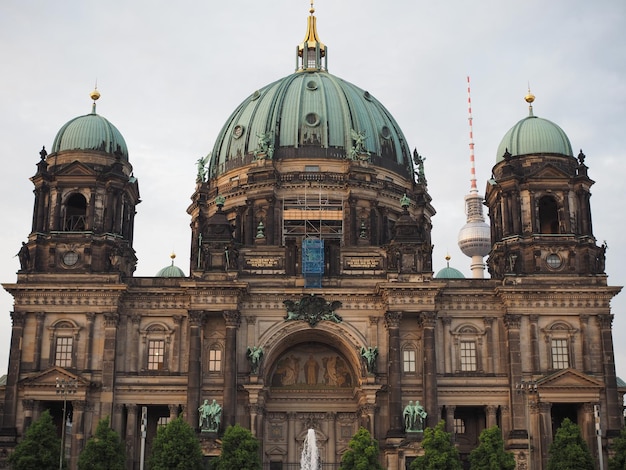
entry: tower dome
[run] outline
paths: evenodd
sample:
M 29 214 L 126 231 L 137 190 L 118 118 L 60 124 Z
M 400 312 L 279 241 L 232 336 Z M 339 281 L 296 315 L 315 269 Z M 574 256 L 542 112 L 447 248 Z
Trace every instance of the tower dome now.
M 56 153 L 64 151 L 81 150 L 90 150 L 99 151 L 115 155 L 119 153 L 121 160 L 128 161 L 128 151 L 126 143 L 118 129 L 105 118 L 96 113 L 96 101 L 100 95 L 95 89 L 90 96 L 94 101 L 92 108 L 92 112 L 88 114 L 74 118 L 61 127 L 54 140 L 51 153 Z
M 174 265 L 174 260 L 176 256 L 173 252 L 170 256 L 171 260 L 171 264 L 163 268 L 158 271 L 155 277 L 163 277 L 167 278 L 176 277 L 185 277 L 184 271 L 178 267 Z
M 535 96 L 529 93 L 525 98 L 529 105 L 529 115 L 515 124 L 505 135 L 501 141 L 498 147 L 496 159 L 496 163 L 502 161 L 506 152 L 513 156 L 536 154 L 556 154 L 569 156 L 573 156 L 572 148 L 569 139 L 563 130 L 556 124 L 548 120 L 534 116 L 532 105 Z
M 305 39 L 297 48 L 299 65 L 295 72 L 252 93 L 236 108 L 223 127 L 214 145 L 209 168 L 209 178 L 213 178 L 261 158 L 280 160 L 313 156 L 334 159 L 365 159 L 408 178 L 413 179 L 413 168 L 410 151 L 400 127 L 386 108 L 368 92 L 328 72 L 325 63 L 327 47 L 319 41 L 315 26 L 315 17 L 311 14 Z

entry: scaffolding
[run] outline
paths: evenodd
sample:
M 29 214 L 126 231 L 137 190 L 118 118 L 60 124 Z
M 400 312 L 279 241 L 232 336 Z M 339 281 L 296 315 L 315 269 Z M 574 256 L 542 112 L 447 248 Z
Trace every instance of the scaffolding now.
M 323 240 L 337 240 L 342 241 L 344 231 L 343 198 L 333 198 L 328 194 L 324 194 L 320 191 L 308 192 L 283 198 L 283 213 L 282 242 L 284 246 L 287 240 L 296 240 L 300 243 L 303 239 L 312 238 Z

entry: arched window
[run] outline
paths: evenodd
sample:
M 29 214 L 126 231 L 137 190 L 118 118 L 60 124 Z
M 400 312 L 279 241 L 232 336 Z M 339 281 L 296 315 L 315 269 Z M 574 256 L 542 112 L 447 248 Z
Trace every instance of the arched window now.
M 73 193 L 67 200 L 65 204 L 65 214 L 63 228 L 64 231 L 84 231 L 86 228 L 86 222 L 87 202 L 84 196 L 79 193 Z
M 57 322 L 49 328 L 50 334 L 50 344 L 51 348 L 50 355 L 50 361 L 53 365 L 67 369 L 76 368 L 76 349 L 79 331 L 79 327 L 72 322 L 63 320 Z
M 482 358 L 483 356 L 483 338 L 485 334 L 485 330 L 480 330 L 473 325 L 465 324 L 460 326 L 455 330 L 451 332 L 453 337 L 454 344 L 456 352 L 454 359 L 456 363 L 454 369 L 456 373 L 464 373 L 483 372 Z
M 567 323 L 561 321 L 557 321 L 544 330 L 549 367 L 552 370 L 561 370 L 570 367 L 575 367 L 573 343 L 578 330 Z
M 142 370 L 150 372 L 166 371 L 170 369 L 168 362 L 169 358 L 171 339 L 173 334 L 173 330 L 162 324 L 158 323 L 152 323 L 140 332 L 144 349 Z
M 556 200 L 549 196 L 544 196 L 540 198 L 538 205 L 539 221 L 539 232 L 543 234 L 555 234 L 559 233 L 558 209 Z

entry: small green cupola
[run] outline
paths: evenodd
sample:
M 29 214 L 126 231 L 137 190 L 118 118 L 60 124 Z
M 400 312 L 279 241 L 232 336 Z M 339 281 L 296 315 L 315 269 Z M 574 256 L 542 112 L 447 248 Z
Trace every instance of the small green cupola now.
M 296 72 L 302 72 L 323 71 L 327 70 L 327 62 L 326 58 L 327 48 L 320 40 L 316 28 L 316 18 L 314 15 L 315 9 L 311 0 L 310 16 L 308 17 L 307 30 L 303 42 L 297 46 L 296 65 Z

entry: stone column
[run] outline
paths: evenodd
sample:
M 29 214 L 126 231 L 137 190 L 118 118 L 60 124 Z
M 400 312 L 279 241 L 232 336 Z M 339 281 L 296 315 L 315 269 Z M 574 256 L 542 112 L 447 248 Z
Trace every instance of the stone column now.
M 183 319 L 183 315 L 173 315 L 173 320 L 175 325 L 174 338 L 174 343 L 172 347 L 172 357 L 170 369 L 174 372 L 181 372 L 181 363 L 180 365 L 181 357 L 182 331 L 181 331 Z
M 547 468 L 549 456 L 548 452 L 553 440 L 552 435 L 551 403 L 545 402 L 537 402 L 535 405 L 530 407 L 533 412 L 538 414 L 538 427 L 534 429 L 533 439 L 533 445 L 539 447 L 539 448 L 534 454 L 533 468 Z
M 444 361 L 444 369 L 445 373 L 453 373 L 454 371 L 453 354 L 454 356 L 453 344 L 451 340 L 452 337 L 451 332 L 451 317 L 446 315 L 441 317 L 440 316 L 443 327 L 443 348 L 442 348 L 444 355 L 443 359 Z
M 494 357 L 497 353 L 494 354 L 494 347 L 493 330 L 494 317 L 483 317 L 483 323 L 485 327 L 486 341 L 486 346 L 487 352 L 485 360 L 485 364 L 482 365 L 483 370 L 487 373 L 495 373 L 495 368 Z
M 88 370 L 92 370 L 92 360 L 93 352 L 92 354 L 93 344 L 94 331 L 95 319 L 95 313 L 91 312 L 86 313 L 87 325 L 87 340 L 85 348 L 86 353 L 84 360 L 84 369 Z
M 455 410 L 456 406 L 452 405 L 445 405 L 445 412 L 446 416 L 445 421 L 445 426 L 446 432 L 450 433 L 453 442 L 455 442 L 455 437 L 454 418 Z
M 388 357 L 389 367 L 388 371 L 389 405 L 389 412 L 390 422 L 387 437 L 399 437 L 404 434 L 402 414 L 401 363 L 400 335 L 399 330 L 402 312 L 385 312 L 385 325 L 388 331 L 388 342 L 389 346 Z
M 296 436 L 295 427 L 296 413 L 290 411 L 287 415 L 288 420 L 287 441 L 287 462 L 296 462 L 297 458 L 296 457 L 297 452 L 296 445 Z
M 275 236 L 276 231 L 275 227 L 276 223 L 275 216 L 275 209 L 276 199 L 273 195 L 266 198 L 268 203 L 268 207 L 266 217 L 266 237 L 268 245 L 276 245 Z
M 256 227 L 254 215 L 254 200 L 249 198 L 246 202 L 247 209 L 246 220 L 246 226 L 244 232 L 245 244 L 250 246 L 254 244 L 254 239 L 256 232 Z
M 140 370 L 139 359 L 140 338 L 139 329 L 140 329 L 141 315 L 137 314 L 130 314 L 127 320 L 129 327 L 130 342 L 129 344 L 130 368 L 130 372 L 137 372 Z
M 609 314 L 605 314 L 597 316 L 600 330 L 602 349 L 603 367 L 605 388 L 604 389 L 606 403 L 605 412 L 607 415 L 607 430 L 616 431 L 621 429 L 623 425 L 623 419 L 621 406 L 618 400 L 615 365 L 612 335 L 612 327 L 613 315 Z
M 329 463 L 335 463 L 337 459 L 336 440 L 336 424 L 337 412 L 327 412 L 328 432 L 328 453 Z M 373 437 L 375 435 L 370 431 Z
M 498 406 L 494 405 L 487 405 L 486 407 L 485 405 L 486 419 L 486 428 L 490 428 L 497 425 L 497 414 Z
M 85 444 L 84 419 L 84 415 L 86 407 L 86 402 L 82 401 L 72 401 L 73 416 L 72 417 L 72 431 L 70 453 L 70 464 L 69 468 L 74 468 L 77 464 L 79 455 Z
M 25 314 L 21 312 L 11 312 L 12 326 L 8 372 L 5 393 L 4 412 L 3 427 L 8 428 L 13 428 L 16 424 L 17 402 L 17 384 L 20 374 L 20 369 L 22 353 L 22 346 L 23 332 L 25 324 Z
M 589 346 L 590 344 L 588 336 L 588 331 L 589 315 L 580 315 L 581 338 L 581 342 L 583 361 L 583 369 L 585 373 L 591 373 L 592 368 L 591 363 L 591 352 Z
M 421 312 L 420 319 L 423 327 L 424 359 L 423 386 L 425 405 L 424 406 L 428 414 L 427 418 L 426 427 L 435 427 L 439 419 L 438 411 L 437 378 L 437 366 L 435 336 L 435 331 L 437 315 L 435 312 Z
M 188 377 L 187 394 L 187 410 L 186 417 L 187 423 L 195 429 L 198 425 L 198 409 L 201 397 L 200 396 L 202 378 L 201 367 L 202 360 L 201 337 L 201 328 L 204 318 L 204 311 L 189 311 L 188 319 L 189 323 Z
M 123 435 L 122 422 L 123 424 L 123 415 L 124 405 L 117 402 L 114 406 L 114 412 L 111 418 L 111 428 L 117 432 L 118 434 Z
M 170 404 L 169 406 L 168 404 L 169 415 L 169 419 L 171 420 L 176 419 L 179 415 L 179 405 L 177 404 Z
M 34 355 L 33 366 L 35 371 L 41 370 L 41 349 L 43 341 L 44 329 L 44 325 L 45 313 L 41 312 L 35 313 L 36 319 L 36 335 L 34 343 Z
M 119 321 L 119 313 L 104 313 L 105 320 L 103 357 L 102 362 L 102 379 L 101 404 L 101 416 L 111 416 L 114 399 L 115 385 L 116 343 L 117 329 Z
M 223 315 L 226 325 L 225 351 L 224 358 L 224 404 L 223 408 L 224 426 L 234 425 L 236 421 L 237 391 L 237 331 L 240 325 L 240 312 L 235 309 L 230 311 L 224 311 Z
M 516 393 L 516 385 L 522 382 L 522 364 L 520 339 L 521 315 L 506 314 L 504 319 L 506 328 L 507 340 L 509 348 L 508 361 L 511 392 L 512 426 L 513 431 L 526 429 L 526 412 L 523 393 Z
M 133 470 L 135 467 L 135 450 L 136 438 L 135 433 L 137 426 L 137 418 L 138 406 L 135 404 L 127 404 L 126 441 L 126 466 L 127 470 Z
M 30 399 L 23 399 L 22 404 L 24 416 L 23 425 L 23 431 L 25 432 L 30 426 L 33 421 L 34 400 Z
M 538 315 L 529 315 L 530 329 L 530 338 L 531 364 L 533 373 L 537 373 L 540 371 L 539 356 L 538 323 Z

